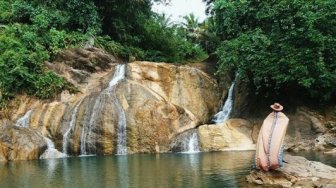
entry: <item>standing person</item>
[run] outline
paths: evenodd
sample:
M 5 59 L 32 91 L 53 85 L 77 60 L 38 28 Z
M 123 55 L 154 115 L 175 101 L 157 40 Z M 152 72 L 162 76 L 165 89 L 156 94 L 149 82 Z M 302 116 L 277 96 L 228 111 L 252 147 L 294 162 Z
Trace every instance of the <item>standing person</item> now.
M 282 166 L 283 141 L 286 133 L 287 128 L 289 121 L 288 117 L 282 112 L 283 108 L 279 103 L 275 103 L 269 107 L 274 111 L 268 115 L 264 121 L 260 130 L 257 142 L 256 155 L 256 168 L 266 171 L 270 169 L 276 169 Z

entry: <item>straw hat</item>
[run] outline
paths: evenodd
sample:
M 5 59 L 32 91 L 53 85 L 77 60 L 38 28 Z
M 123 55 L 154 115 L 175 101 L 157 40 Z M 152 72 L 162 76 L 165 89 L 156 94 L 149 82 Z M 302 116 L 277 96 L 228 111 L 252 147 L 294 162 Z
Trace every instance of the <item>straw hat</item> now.
M 274 111 L 278 111 L 279 112 L 283 110 L 283 106 L 278 103 L 274 103 L 274 104 L 270 106 Z

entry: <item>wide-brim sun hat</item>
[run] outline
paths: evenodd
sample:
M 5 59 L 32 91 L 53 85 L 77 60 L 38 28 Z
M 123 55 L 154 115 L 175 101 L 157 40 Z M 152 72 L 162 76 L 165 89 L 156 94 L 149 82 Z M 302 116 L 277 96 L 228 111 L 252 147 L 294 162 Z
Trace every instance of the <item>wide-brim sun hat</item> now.
M 283 106 L 278 103 L 274 103 L 274 104 L 270 106 L 274 111 L 278 111 L 279 112 L 283 110 Z

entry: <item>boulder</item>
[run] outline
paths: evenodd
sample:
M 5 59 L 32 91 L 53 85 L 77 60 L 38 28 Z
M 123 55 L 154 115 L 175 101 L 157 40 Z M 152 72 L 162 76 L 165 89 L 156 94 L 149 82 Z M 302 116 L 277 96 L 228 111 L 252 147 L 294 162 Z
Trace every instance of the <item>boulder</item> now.
M 44 140 L 42 135 L 28 128 L 17 127 L 9 125 L 10 126 L 0 126 L 0 161 L 24 160 L 37 159 L 47 147 L 46 143 Z
M 326 165 L 322 163 L 308 160 L 303 157 L 297 156 L 293 156 L 286 154 L 284 157 L 284 166 L 280 169 L 267 172 L 256 170 L 252 170 L 249 175 L 247 175 L 246 179 L 248 183 L 260 185 L 264 186 L 281 187 L 322 187 L 327 186 L 336 185 L 336 168 Z
M 235 150 L 255 150 L 255 144 L 253 141 L 252 136 L 253 128 L 252 124 L 248 121 L 243 119 L 230 119 L 223 123 L 219 124 L 203 125 L 198 127 L 200 143 L 202 151 L 214 151 Z

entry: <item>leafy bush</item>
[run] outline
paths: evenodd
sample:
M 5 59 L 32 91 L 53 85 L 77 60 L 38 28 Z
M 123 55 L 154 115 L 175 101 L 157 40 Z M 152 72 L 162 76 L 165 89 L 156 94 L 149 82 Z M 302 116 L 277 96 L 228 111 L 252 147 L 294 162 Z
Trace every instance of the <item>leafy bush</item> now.
M 57 94 L 59 93 L 68 86 L 63 78 L 61 78 L 52 72 L 46 72 L 46 73 L 39 75 L 35 81 L 34 82 L 34 87 L 35 91 L 34 95 L 38 97 L 43 99 L 47 99 L 53 97 Z

